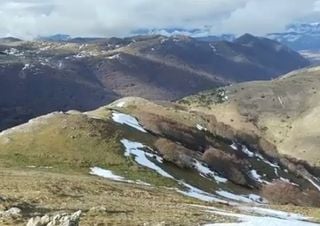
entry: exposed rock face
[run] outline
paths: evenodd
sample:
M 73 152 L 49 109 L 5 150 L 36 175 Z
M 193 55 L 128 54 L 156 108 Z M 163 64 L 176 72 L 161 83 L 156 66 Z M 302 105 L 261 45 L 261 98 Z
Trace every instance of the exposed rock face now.
M 203 133 L 199 133 L 199 131 L 195 128 L 189 127 L 183 124 L 177 122 L 166 117 L 161 116 L 151 113 L 144 112 L 140 112 L 139 115 L 139 119 L 146 129 L 147 129 L 158 135 L 165 137 L 169 139 L 174 140 L 177 142 L 183 143 L 185 147 L 194 150 L 200 150 L 200 151 L 204 150 L 206 143 L 206 139 Z
M 57 214 L 52 216 L 46 215 L 45 215 L 41 217 L 38 216 L 30 219 L 27 224 L 27 226 L 78 226 L 79 224 L 81 212 L 81 210 L 78 211 L 72 214 L 68 214 L 64 213 L 65 214 Z
M 167 161 L 171 162 L 182 168 L 188 168 L 192 167 L 192 157 L 195 153 L 192 151 L 167 139 L 166 139 L 161 138 L 156 141 L 155 146 L 160 154 L 162 154 L 164 159 Z

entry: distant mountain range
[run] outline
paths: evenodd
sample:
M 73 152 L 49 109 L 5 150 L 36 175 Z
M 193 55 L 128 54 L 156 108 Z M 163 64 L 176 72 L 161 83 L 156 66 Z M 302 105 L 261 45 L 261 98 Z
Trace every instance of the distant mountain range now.
M 303 50 L 320 50 L 320 23 L 312 23 L 308 24 L 295 24 L 288 26 L 287 30 L 285 32 L 268 34 L 267 37 L 278 41 L 298 51 Z
M 67 41 L 72 38 L 70 37 L 72 36 L 65 34 L 54 34 L 56 35 L 48 36 L 41 36 L 37 38 L 37 40 L 50 41 L 57 41 L 55 42 L 63 41 Z
M 320 23 L 298 23 L 289 25 L 284 32 L 274 33 L 267 34 L 266 37 L 280 42 L 297 51 L 304 50 L 320 50 Z M 159 34 L 167 36 L 178 35 L 187 35 L 195 38 L 199 40 L 210 41 L 216 41 L 220 40 L 233 41 L 237 38 L 236 35 L 232 34 L 212 35 L 212 33 L 209 26 L 201 29 L 182 29 L 178 28 L 164 29 L 145 29 L 139 30 L 134 32 L 134 34 L 143 35 L 151 35 Z
M 212 32 L 210 31 L 210 27 L 204 27 L 206 28 L 198 29 L 183 29 L 179 28 L 159 29 L 143 29 L 137 30 L 132 33 L 134 35 L 156 35 L 171 36 L 180 35 L 189 36 L 202 41 L 223 41 L 221 40 L 228 41 L 234 41 L 237 37 L 233 34 L 212 35 Z
M 265 35 L 266 38 L 274 40 L 283 44 L 294 50 L 299 52 L 314 65 L 320 65 L 320 23 L 315 22 L 313 23 L 298 23 L 289 25 L 284 32 L 272 33 Z M 161 35 L 169 37 L 174 36 L 180 35 L 192 37 L 199 41 L 211 42 L 222 41 L 234 42 L 237 38 L 237 36 L 233 34 L 229 34 L 213 35 L 210 27 L 205 27 L 200 29 L 184 29 L 180 28 L 160 29 L 142 29 L 132 32 L 132 36 L 155 35 Z M 69 35 L 59 34 L 51 36 L 47 37 L 40 37 L 39 40 L 42 40 L 58 42 L 65 42 L 73 38 Z M 84 41 L 97 40 L 97 38 L 77 38 L 73 40 Z
M 297 51 L 306 50 L 316 51 L 320 50 L 320 22 L 316 22 L 312 23 L 298 23 L 289 25 L 284 32 L 272 33 L 266 35 L 265 37 L 271 39 L 275 40 Z M 133 31 L 132 34 L 134 36 L 147 35 L 158 35 L 169 36 L 182 35 L 189 36 L 201 41 L 232 41 L 236 40 L 237 36 L 233 34 L 212 35 L 209 27 L 198 29 L 184 29 L 180 28 L 158 29 L 141 29 Z M 45 37 L 39 37 L 40 40 L 55 41 L 67 41 L 71 39 L 71 36 L 64 34 L 56 34 L 56 35 Z
M 125 96 L 138 96 L 153 100 L 174 100 L 207 89 L 243 81 L 260 80 L 267 80 L 276 77 L 281 74 L 310 65 L 308 61 L 296 52 L 275 41 L 246 34 L 231 42 L 225 41 L 216 41 L 212 42 L 202 41 L 186 36 L 140 36 L 125 38 L 78 38 L 72 39 L 65 36 L 55 36 L 53 40 L 61 41 L 38 41 L 27 42 L 16 39 L 0 39 L 0 107 L 0 118 L 6 119 L 0 121 L 0 129 L 17 124 L 38 115 L 57 110 L 67 110 L 71 109 L 88 110 L 109 103 L 117 98 Z

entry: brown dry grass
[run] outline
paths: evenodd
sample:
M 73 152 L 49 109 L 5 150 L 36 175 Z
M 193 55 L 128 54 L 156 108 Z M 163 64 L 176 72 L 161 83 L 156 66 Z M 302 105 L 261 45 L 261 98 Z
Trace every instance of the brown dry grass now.
M 201 204 L 201 202 L 184 197 L 172 190 L 161 188 L 124 183 L 118 183 L 92 176 L 87 176 L 79 174 L 71 174 L 65 175 L 61 174 L 51 173 L 45 170 L 40 171 L 27 169 L 19 170 L 11 170 L 0 168 L 1 181 L 0 186 L 0 193 L 1 197 L 7 197 L 7 202 L 0 201 L 0 210 L 14 206 L 22 207 L 23 213 L 23 217 L 18 219 L 0 218 L 0 225 L 12 225 L 19 226 L 25 225 L 28 218 L 35 214 L 40 215 L 59 211 L 66 212 L 71 212 L 81 209 L 83 212 L 80 223 L 81 226 L 94 225 L 155 225 L 163 222 L 167 225 L 196 225 L 200 223 L 224 222 L 228 219 L 204 212 L 202 209 L 190 206 L 189 204 Z

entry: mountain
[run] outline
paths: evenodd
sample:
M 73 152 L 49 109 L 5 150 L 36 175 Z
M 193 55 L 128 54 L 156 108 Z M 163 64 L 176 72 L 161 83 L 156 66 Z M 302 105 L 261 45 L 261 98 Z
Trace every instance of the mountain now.
M 320 50 L 319 37 L 320 39 L 320 23 L 301 23 L 299 24 L 293 24 L 288 26 L 285 32 L 268 34 L 267 37 L 278 41 L 298 51 L 305 50 Z
M 71 36 L 70 36 L 66 34 L 57 34 L 50 36 L 45 36 L 39 37 L 36 39 L 40 40 L 45 41 L 62 42 L 67 41 L 71 39 Z
M 236 38 L 236 36 L 232 34 L 223 34 L 221 35 L 212 35 L 196 37 L 195 38 L 200 41 L 205 41 L 209 42 L 216 41 L 226 41 L 233 42 Z
M 6 40 L 0 41 L 0 97 L 0 130 L 16 125 L 34 117 L 57 110 L 64 111 L 74 109 L 85 111 L 108 103 L 120 97 L 127 96 L 137 96 L 153 100 L 174 100 L 203 90 L 236 82 L 269 79 L 298 68 L 304 67 L 309 65 L 308 61 L 295 52 L 280 44 L 269 40 L 248 35 L 244 35 L 233 42 L 222 41 L 212 42 L 201 41 L 185 36 L 166 37 L 162 36 L 140 36 L 120 39 L 116 38 L 105 39 L 101 38 L 77 38 L 62 42 Z
M 136 36 L 139 35 L 160 35 L 169 37 L 172 36 L 189 36 L 201 41 L 233 41 L 236 39 L 236 35 L 232 34 L 212 35 L 212 33 L 210 27 L 204 27 L 206 28 L 193 29 L 173 28 L 153 29 L 142 29 L 132 32 L 132 35 Z
M 252 225 L 259 223 L 281 225 L 294 223 L 304 226 L 318 225 L 310 222 L 318 220 L 278 210 L 284 210 L 307 214 L 314 217 L 320 202 L 319 183 L 318 179 L 320 175 L 318 168 L 306 162 L 298 162 L 294 153 L 286 155 L 256 129 L 235 126 L 239 118 L 228 116 L 237 114 L 230 107 L 237 97 L 242 110 L 247 109 L 248 113 L 246 117 L 252 117 L 253 112 L 264 117 L 257 107 L 248 108 L 244 103 L 248 100 L 247 91 L 255 89 L 256 98 L 270 99 L 264 88 L 271 84 L 275 91 L 284 90 L 281 97 L 284 105 L 292 110 L 290 116 L 294 119 L 293 113 L 299 115 L 305 108 L 296 108 L 297 104 L 307 103 L 313 98 L 303 89 L 294 96 L 286 92 L 291 82 L 300 87 L 320 80 L 317 74 L 303 76 L 287 76 L 275 82 L 262 82 L 246 83 L 210 91 L 210 97 L 204 94 L 187 98 L 178 103 L 166 102 L 155 103 L 138 97 L 124 98 L 90 112 L 69 111 L 65 112 L 56 112 L 35 118 L 24 124 L 4 131 L 0 133 L 0 167 L 2 175 L 1 192 L 5 205 L 3 213 L 8 215 L 13 212 L 12 208 L 20 208 L 14 218 L 0 218 L 5 224 L 23 225 L 27 222 L 37 221 L 36 216 L 44 216 L 44 220 L 54 216 L 58 213 L 67 215 L 75 212 L 82 215 L 77 220 L 83 225 L 105 224 L 140 225 L 147 222 L 154 225 L 164 221 L 171 225 L 201 225 L 224 222 L 247 221 Z M 282 112 L 278 104 L 272 105 L 263 102 L 259 105 L 265 113 Z M 309 130 L 318 133 L 317 124 L 308 124 L 313 126 L 307 131 L 303 130 L 304 137 L 308 139 Z M 225 109 L 223 118 L 217 114 L 218 109 Z M 290 108 L 290 101 L 300 99 Z M 305 119 L 316 116 L 316 114 L 306 115 Z M 308 105 L 311 112 L 313 105 Z M 198 101 L 214 101 L 206 103 Z
M 265 37 L 270 39 L 275 40 L 283 44 L 296 51 L 309 50 L 316 51 L 320 51 L 320 45 L 318 41 L 320 36 L 320 23 L 316 22 L 311 23 L 296 23 L 288 25 L 283 32 L 278 32 L 266 34 Z M 208 25 L 207 27 L 196 29 L 170 28 L 171 29 L 144 29 L 133 32 L 134 35 L 162 35 L 169 36 L 182 35 L 186 35 L 197 39 L 201 41 L 234 41 L 238 36 L 234 34 L 229 34 L 213 35 L 211 28 Z
M 251 82 L 236 84 L 226 87 L 220 92 L 224 96 L 218 95 L 219 100 L 216 100 L 216 91 L 208 91 L 192 97 L 187 98 L 183 100 L 186 104 L 191 103 L 188 107 L 194 110 L 199 109 L 214 115 L 228 125 L 236 128 L 241 131 L 250 131 L 267 140 L 277 147 L 279 153 L 292 157 L 302 162 L 307 162 L 312 166 L 319 167 L 320 152 L 318 151 L 320 132 L 319 134 L 317 116 L 319 112 L 319 108 L 320 70 L 319 66 L 312 68 L 295 71 L 271 81 Z M 224 102 L 220 104 L 214 104 L 217 103 Z

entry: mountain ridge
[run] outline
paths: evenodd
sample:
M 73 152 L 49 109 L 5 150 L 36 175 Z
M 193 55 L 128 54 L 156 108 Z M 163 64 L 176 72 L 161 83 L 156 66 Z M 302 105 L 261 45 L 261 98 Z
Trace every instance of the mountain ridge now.
M 185 36 L 168 37 L 160 36 L 140 36 L 131 38 L 89 39 L 72 39 L 62 42 L 53 42 L 41 41 L 27 42 L 19 40 L 12 40 L 0 42 L 0 65 L 0 88 L 2 97 L 0 103 L 3 107 L 0 114 L 7 120 L 0 122 L 0 128 L 3 129 L 24 122 L 30 118 L 56 110 L 63 110 L 76 109 L 84 111 L 109 103 L 117 98 L 124 96 L 138 96 L 153 100 L 175 100 L 198 92 L 203 90 L 236 82 L 260 79 L 269 79 L 278 75 L 310 64 L 304 58 L 284 48 L 277 49 L 274 43 L 267 43 L 261 57 L 253 57 L 261 50 L 254 52 L 259 47 L 226 42 L 204 42 Z M 274 60 L 280 60 L 285 57 L 290 59 L 291 64 L 276 64 L 273 68 Z M 260 39 L 251 37 L 255 42 Z

